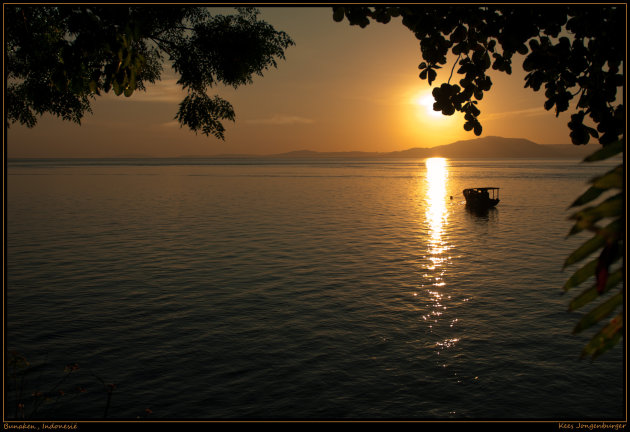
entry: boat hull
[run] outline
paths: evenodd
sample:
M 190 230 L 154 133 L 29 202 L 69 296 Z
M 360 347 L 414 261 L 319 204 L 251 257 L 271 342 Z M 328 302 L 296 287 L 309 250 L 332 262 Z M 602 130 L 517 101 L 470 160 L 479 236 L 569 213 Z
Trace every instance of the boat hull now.
M 476 208 L 480 208 L 482 209 L 495 207 L 499 202 L 501 200 L 495 199 L 494 200 L 490 199 L 491 200 L 483 200 L 485 201 L 479 200 L 467 200 L 466 205 L 470 207 Z

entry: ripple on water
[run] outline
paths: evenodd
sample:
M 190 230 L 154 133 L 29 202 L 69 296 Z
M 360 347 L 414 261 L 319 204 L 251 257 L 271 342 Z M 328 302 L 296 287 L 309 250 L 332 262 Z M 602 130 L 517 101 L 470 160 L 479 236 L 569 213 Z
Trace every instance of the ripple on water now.
M 46 175 L 29 175 L 30 170 L 11 177 L 7 219 L 7 340 L 10 348 L 22 351 L 35 363 L 48 363 L 46 377 L 55 382 L 60 364 L 81 363 L 80 384 L 90 384 L 77 414 L 74 405 L 56 405 L 47 415 L 102 415 L 103 396 L 89 371 L 119 385 L 110 413 L 123 418 L 137 418 L 149 406 L 155 418 L 540 418 L 613 417 L 623 412 L 621 350 L 616 350 L 594 365 L 576 360 L 583 340 L 569 334 L 576 317 L 566 315 L 566 299 L 558 295 L 566 274 L 559 272 L 564 255 L 575 245 L 565 243 L 565 204 L 554 199 L 556 190 L 580 192 L 591 173 L 581 174 L 573 164 L 558 164 L 544 171 L 533 165 L 496 162 L 490 170 L 481 163 L 451 161 L 428 168 L 420 161 L 412 163 L 354 163 L 349 165 L 145 166 L 98 166 L 108 177 L 93 175 L 87 167 L 25 168 Z M 497 210 L 481 217 L 465 212 L 459 193 L 468 183 L 500 181 L 503 199 Z M 592 393 L 603 403 L 592 404 Z

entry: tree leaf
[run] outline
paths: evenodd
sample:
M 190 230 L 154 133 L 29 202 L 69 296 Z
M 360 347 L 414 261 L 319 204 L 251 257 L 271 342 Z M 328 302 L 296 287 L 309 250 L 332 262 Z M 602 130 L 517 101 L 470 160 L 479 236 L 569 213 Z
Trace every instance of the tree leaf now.
M 603 147 L 597 151 L 584 159 L 585 162 L 591 162 L 604 160 L 612 157 L 622 152 L 624 149 L 623 140 L 618 140 Z
M 596 283 L 590 287 L 585 290 L 576 297 L 570 302 L 568 310 L 570 311 L 574 311 L 578 309 L 601 296 L 598 292 Z M 622 281 L 623 273 L 621 269 L 609 275 L 609 277 L 606 286 L 602 294 L 609 291 Z
M 619 306 L 623 304 L 623 293 L 619 292 L 603 303 L 599 305 L 582 317 L 581 319 L 575 327 L 573 331 L 574 334 L 578 333 L 598 323 L 609 315 Z
M 623 335 L 622 333 L 623 329 L 623 317 L 621 313 L 616 316 L 604 327 L 598 332 L 584 348 L 582 352 L 582 357 L 589 355 L 594 359 L 617 344 Z
M 112 83 L 113 89 L 116 96 L 119 96 L 122 92 L 123 90 L 120 84 L 117 80 L 114 80 Z
M 577 249 L 566 259 L 563 267 L 565 268 L 570 265 L 574 264 L 586 258 L 596 251 L 604 245 L 606 240 L 602 234 L 598 233 L 590 239 L 585 242 Z
M 343 19 L 345 15 L 345 11 L 343 7 L 339 7 L 335 6 L 334 8 L 333 6 L 333 20 L 336 22 L 341 22 Z
M 592 224 L 603 218 L 619 216 L 623 209 L 623 198 L 622 194 L 618 194 L 609 198 L 598 205 L 593 207 L 589 207 L 574 214 L 569 218 L 579 221 L 586 221 L 587 224 Z
M 607 219 L 619 215 L 621 211 L 622 204 L 616 203 L 602 203 L 602 205 L 600 206 L 587 209 L 575 215 L 570 219 L 575 219 L 577 220 L 568 234 L 568 236 L 574 235 L 584 230 L 597 231 L 595 232 L 601 231 L 595 223 L 603 219 Z M 606 236 L 604 237 L 614 240 L 608 231 L 605 231 Z
M 623 188 L 623 166 L 619 165 L 612 170 L 602 176 L 596 178 L 591 181 L 593 186 L 602 189 L 610 189 L 614 188 L 621 189 Z
M 604 192 L 607 190 L 592 186 L 573 202 L 569 208 L 578 207 L 586 204 L 594 200 Z
M 582 267 L 578 270 L 568 279 L 563 288 L 565 292 L 574 287 L 579 285 L 590 278 L 595 276 L 595 270 L 599 259 L 595 259 L 590 262 Z
M 565 267 L 578 262 L 586 257 L 585 253 L 595 253 L 599 249 L 608 245 L 617 244 L 619 249 L 616 254 L 616 258 L 612 262 L 618 261 L 619 257 L 623 257 L 625 252 L 624 243 L 622 239 L 623 233 L 623 224 L 624 222 L 620 216 L 617 220 L 615 220 L 603 228 L 597 229 L 595 236 L 586 242 L 570 255 L 565 262 Z M 589 248 L 592 251 L 588 252 Z

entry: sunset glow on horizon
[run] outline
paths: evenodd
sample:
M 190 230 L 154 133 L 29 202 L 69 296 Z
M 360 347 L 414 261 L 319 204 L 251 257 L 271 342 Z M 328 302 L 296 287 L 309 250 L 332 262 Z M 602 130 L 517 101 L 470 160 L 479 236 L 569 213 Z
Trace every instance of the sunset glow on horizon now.
M 418 77 L 418 65 L 421 60 L 418 42 L 412 33 L 396 19 L 386 25 L 375 23 L 363 28 L 333 21 L 331 7 L 260 7 L 261 17 L 279 30 L 286 31 L 296 43 L 286 51 L 286 59 L 250 84 L 237 89 L 218 87 L 210 89 L 231 102 L 236 113 L 236 122 L 224 122 L 226 140 L 222 141 L 180 128 L 174 117 L 185 93 L 179 87 L 169 65 L 165 65 L 161 81 L 129 98 L 107 95 L 94 99 L 93 114 L 85 117 L 80 126 L 45 115 L 32 130 L 14 123 L 7 131 L 7 157 L 104 157 L 137 156 L 157 157 L 206 156 L 229 153 L 263 155 L 299 150 L 389 152 L 418 147 L 432 147 L 478 137 L 463 129 L 464 120 L 460 113 L 447 117 L 432 109 L 432 88 L 448 81 L 450 68 L 439 69 L 436 81 L 430 86 Z M 568 113 L 557 118 L 543 109 L 544 95 L 523 88 L 524 73 L 515 67 L 513 75 L 496 74 L 493 78 L 493 87 L 479 104 L 484 136 L 498 136 L 529 139 L 540 144 L 569 144 Z M 449 65 L 457 60 L 449 57 Z M 523 60 L 516 58 L 515 66 Z

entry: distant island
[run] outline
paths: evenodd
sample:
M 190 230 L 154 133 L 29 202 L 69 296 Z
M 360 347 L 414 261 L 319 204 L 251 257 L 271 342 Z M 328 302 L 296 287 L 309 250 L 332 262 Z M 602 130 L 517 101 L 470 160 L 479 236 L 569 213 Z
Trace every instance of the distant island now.
M 475 139 L 459 141 L 445 145 L 427 148 L 418 147 L 400 151 L 386 152 L 366 152 L 356 151 L 322 152 L 307 150 L 299 150 L 284 153 L 265 155 L 227 154 L 209 156 L 213 158 L 242 158 L 246 157 L 285 159 L 320 159 L 337 158 L 370 159 L 398 158 L 403 159 L 419 159 L 431 157 L 460 158 L 481 158 L 485 159 L 492 158 L 543 158 L 566 159 L 582 159 L 596 150 L 600 145 L 594 144 L 577 146 L 570 144 L 553 144 L 541 145 L 526 139 L 491 136 Z

